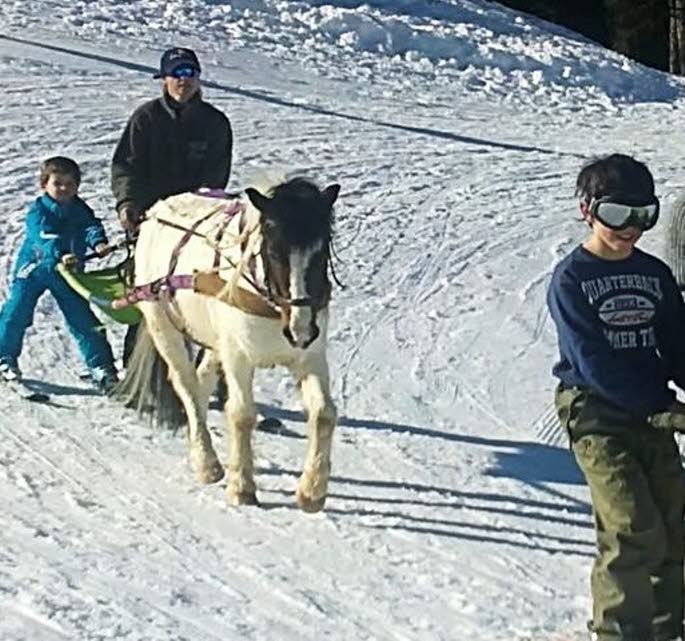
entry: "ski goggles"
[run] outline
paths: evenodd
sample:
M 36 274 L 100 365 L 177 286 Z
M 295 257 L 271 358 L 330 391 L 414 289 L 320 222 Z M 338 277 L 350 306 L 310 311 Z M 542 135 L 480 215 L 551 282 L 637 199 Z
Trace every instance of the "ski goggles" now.
M 589 205 L 589 212 L 603 224 L 613 230 L 621 230 L 632 227 L 645 231 L 650 229 L 656 224 L 659 214 L 659 200 L 654 196 L 650 202 L 645 203 L 644 199 L 638 200 L 628 197 L 617 195 L 615 196 L 607 196 L 596 199 L 592 199 Z
M 182 65 L 174 69 L 168 74 L 174 78 L 179 79 L 193 78 L 199 76 L 199 71 L 194 67 L 190 65 Z

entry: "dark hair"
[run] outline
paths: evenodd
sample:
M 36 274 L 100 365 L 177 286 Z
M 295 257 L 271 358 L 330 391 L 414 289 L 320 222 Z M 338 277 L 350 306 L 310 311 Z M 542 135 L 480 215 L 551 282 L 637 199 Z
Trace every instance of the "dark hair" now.
M 81 171 L 79 165 L 73 160 L 67 157 L 61 156 L 55 156 L 47 159 L 42 162 L 40 168 L 40 185 L 43 186 L 47 183 L 51 174 L 61 174 L 71 176 L 79 186 L 81 181 Z
M 654 197 L 655 188 L 653 176 L 645 164 L 623 154 L 613 154 L 593 160 L 583 166 L 577 178 L 575 194 L 588 203 L 594 198 L 622 194 L 647 199 Z

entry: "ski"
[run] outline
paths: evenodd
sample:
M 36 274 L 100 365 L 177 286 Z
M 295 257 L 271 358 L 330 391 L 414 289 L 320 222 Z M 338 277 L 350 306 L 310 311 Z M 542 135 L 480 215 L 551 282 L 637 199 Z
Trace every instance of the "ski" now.
M 39 390 L 33 389 L 20 379 L 13 379 L 11 380 L 2 380 L 1 385 L 10 390 L 20 398 L 32 403 L 41 404 L 56 408 L 69 409 L 74 409 L 70 406 L 53 401 L 51 396 L 47 393 Z
M 18 379 L 12 380 L 5 380 L 3 384 L 23 399 L 33 402 L 42 403 L 47 403 L 51 400 L 49 395 L 43 392 L 33 390 Z

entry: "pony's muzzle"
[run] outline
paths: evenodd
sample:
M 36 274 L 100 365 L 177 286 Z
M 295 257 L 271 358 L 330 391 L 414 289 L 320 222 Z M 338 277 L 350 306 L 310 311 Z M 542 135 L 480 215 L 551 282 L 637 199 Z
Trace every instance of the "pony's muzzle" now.
M 319 326 L 312 322 L 310 337 L 302 346 L 303 349 L 307 349 L 318 337 L 320 333 Z
M 290 345 L 295 348 L 307 349 L 320 335 L 320 329 L 316 323 L 311 323 L 309 327 L 309 331 L 307 335 L 295 337 L 289 326 L 283 328 L 282 333 Z

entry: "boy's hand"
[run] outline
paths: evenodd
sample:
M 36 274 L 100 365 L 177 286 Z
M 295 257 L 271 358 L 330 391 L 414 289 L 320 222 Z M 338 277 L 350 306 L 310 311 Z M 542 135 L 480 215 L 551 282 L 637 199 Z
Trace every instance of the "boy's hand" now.
M 106 243 L 100 243 L 94 247 L 95 253 L 100 257 L 104 257 L 108 255 L 112 251 L 112 247 Z
M 675 431 L 685 433 L 685 404 L 675 400 L 666 411 L 654 414 L 648 417 L 648 422 L 655 428 Z
M 61 258 L 61 262 L 65 267 L 70 268 L 74 267 L 79 263 L 77 256 L 71 253 L 67 253 L 69 254 L 64 254 Z

